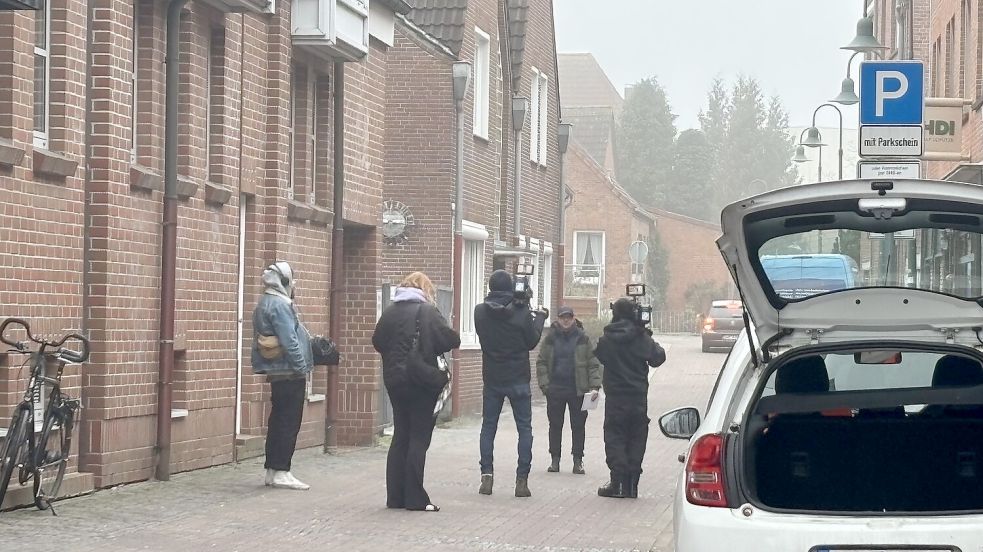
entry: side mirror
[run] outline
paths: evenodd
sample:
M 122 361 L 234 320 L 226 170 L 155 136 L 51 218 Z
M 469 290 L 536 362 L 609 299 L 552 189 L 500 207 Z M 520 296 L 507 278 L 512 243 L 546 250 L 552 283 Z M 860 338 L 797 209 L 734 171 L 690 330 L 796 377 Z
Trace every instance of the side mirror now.
M 693 407 L 685 407 L 670 411 L 662 415 L 659 419 L 659 425 L 662 432 L 666 437 L 673 439 L 689 439 L 695 434 L 701 423 L 699 411 Z

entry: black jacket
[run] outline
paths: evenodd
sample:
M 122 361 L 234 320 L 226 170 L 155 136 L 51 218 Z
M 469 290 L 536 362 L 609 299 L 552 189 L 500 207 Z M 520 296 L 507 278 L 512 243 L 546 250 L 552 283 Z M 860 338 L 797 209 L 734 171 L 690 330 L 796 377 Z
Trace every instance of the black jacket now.
M 387 380 L 392 367 L 404 360 L 412 342 L 416 327 L 416 316 L 419 308 L 420 322 L 420 347 L 424 359 L 436 362 L 436 356 L 450 351 L 460 346 L 460 338 L 457 332 L 452 329 L 439 311 L 430 304 L 411 301 L 393 302 L 383 313 L 376 326 L 372 339 L 373 346 L 383 357 L 383 377 L 388 389 L 391 382 Z
M 532 313 L 527 306 L 517 306 L 513 301 L 512 292 L 491 292 L 485 302 L 476 306 L 474 312 L 474 324 L 482 350 L 482 371 L 484 384 L 511 385 L 530 382 L 530 359 L 529 352 L 537 346 L 541 337 L 546 319 L 542 313 Z
M 646 396 L 648 391 L 648 366 L 657 367 L 665 362 L 666 356 L 664 349 L 652 339 L 650 332 L 630 320 L 619 320 L 604 327 L 604 334 L 598 341 L 595 354 L 604 367 L 603 372 L 603 386 L 606 396 Z

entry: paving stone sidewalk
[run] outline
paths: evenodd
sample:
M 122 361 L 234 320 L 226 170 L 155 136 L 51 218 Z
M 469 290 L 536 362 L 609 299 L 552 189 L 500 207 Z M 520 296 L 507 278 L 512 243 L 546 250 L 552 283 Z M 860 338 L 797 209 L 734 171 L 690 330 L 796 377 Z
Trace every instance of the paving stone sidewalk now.
M 324 546 L 343 551 L 448 551 L 452 550 L 551 551 L 671 550 L 672 489 L 680 467 L 676 456 L 685 450 L 685 442 L 665 439 L 657 429 L 656 417 L 669 408 L 692 404 L 703 408 L 724 355 L 699 352 L 699 338 L 671 335 L 660 339 L 669 351 L 669 362 L 653 374 L 649 407 L 652 423 L 639 500 L 597 498 L 595 489 L 607 480 L 603 459 L 602 412 L 592 413 L 588 419 L 586 476 L 571 474 L 571 457 L 564 457 L 558 474 L 548 474 L 546 405 L 534 405 L 534 465 L 530 479 L 531 499 L 513 497 L 516 433 L 507 404 L 496 440 L 496 487 L 492 497 L 478 495 L 478 418 L 460 419 L 436 430 L 428 457 L 427 489 L 442 511 L 437 513 L 395 511 L 384 508 L 386 446 L 341 450 L 327 455 L 316 449 L 297 451 L 294 473 L 313 487 L 308 493 L 264 488 L 262 459 L 175 475 L 168 483 L 150 482 L 128 485 L 57 503 L 58 517 L 29 508 L 0 514 L 0 549 L 48 544 L 53 537 L 74 552 L 149 550 L 186 551 L 273 551 Z M 564 447 L 570 447 L 567 430 Z

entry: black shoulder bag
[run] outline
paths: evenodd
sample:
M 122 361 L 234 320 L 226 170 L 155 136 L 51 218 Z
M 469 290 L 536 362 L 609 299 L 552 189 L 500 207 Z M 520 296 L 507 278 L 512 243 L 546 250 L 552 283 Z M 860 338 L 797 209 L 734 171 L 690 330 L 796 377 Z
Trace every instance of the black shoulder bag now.
M 446 386 L 449 380 L 449 372 L 424 357 L 421 350 L 421 330 L 420 317 L 423 305 L 417 309 L 415 334 L 406 358 L 407 375 L 412 384 L 436 395 Z

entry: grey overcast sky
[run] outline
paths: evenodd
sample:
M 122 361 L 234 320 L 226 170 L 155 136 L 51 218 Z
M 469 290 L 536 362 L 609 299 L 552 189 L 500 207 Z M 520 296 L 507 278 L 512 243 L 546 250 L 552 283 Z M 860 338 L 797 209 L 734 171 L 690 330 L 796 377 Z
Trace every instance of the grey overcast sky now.
M 719 76 L 730 82 L 739 74 L 756 77 L 767 94 L 780 96 L 790 116 L 790 126 L 809 126 L 814 108 L 838 94 L 851 52 L 839 48 L 852 39 L 863 8 L 861 0 L 704 0 L 700 1 L 644 0 L 554 0 L 558 52 L 592 52 L 617 88 L 623 93 L 625 85 L 655 75 L 666 90 L 680 130 L 698 126 L 698 115 L 713 79 Z M 820 126 L 838 126 L 836 112 L 825 107 L 816 119 Z M 844 108 L 844 127 L 857 128 L 857 113 L 855 107 Z

